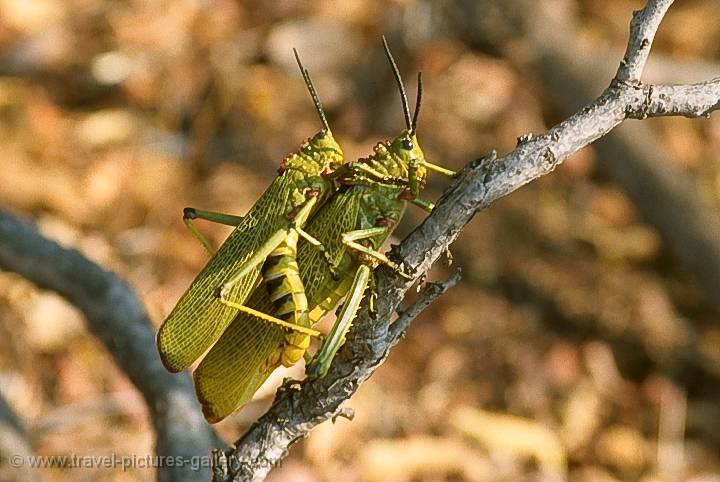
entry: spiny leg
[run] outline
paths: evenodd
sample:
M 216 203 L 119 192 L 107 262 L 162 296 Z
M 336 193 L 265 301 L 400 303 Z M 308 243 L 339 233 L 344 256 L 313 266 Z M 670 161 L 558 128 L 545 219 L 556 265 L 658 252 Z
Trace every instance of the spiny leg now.
M 293 227 L 300 236 L 313 246 L 320 250 L 325 255 L 326 259 L 328 256 L 324 247 L 321 242 L 304 230 L 302 227 L 306 222 L 309 215 L 310 211 L 314 205 L 317 198 L 308 202 L 298 214 L 293 223 Z
M 320 251 L 324 257 L 328 265 L 331 275 L 334 279 L 338 279 L 339 275 L 336 268 L 333 263 L 334 262 L 330 255 L 320 241 L 315 238 L 311 235 L 298 226 L 293 229 L 295 229 L 301 237 L 305 239 L 309 244 Z
M 322 377 L 326 374 L 335 355 L 344 341 L 346 334 L 355 318 L 356 314 L 358 310 L 370 277 L 371 271 L 369 265 L 361 265 L 356 272 L 355 276 L 348 295 L 338 315 L 337 320 L 330 333 L 324 341 L 320 349 L 307 369 L 308 374 L 315 377 Z
M 312 245 L 323 250 L 324 250 L 322 243 L 299 226 L 295 226 L 294 228 L 302 238 L 303 238 Z
M 299 212 L 294 221 L 294 229 L 297 231 L 298 235 L 304 239 L 323 254 L 328 264 L 331 274 L 335 278 L 339 277 L 337 271 L 329 254 L 321 242 L 304 230 L 301 225 L 304 225 L 317 198 L 312 198 L 303 207 L 303 209 Z
M 353 164 L 352 169 L 354 170 L 361 171 L 364 173 L 369 175 L 379 181 L 383 181 L 387 179 L 388 176 L 382 173 L 363 163 L 359 162 Z M 359 174 L 355 173 L 353 174 L 356 176 Z
M 207 239 L 197 228 L 191 221 L 195 219 L 201 219 L 221 224 L 232 226 L 236 226 L 241 222 L 243 218 L 239 216 L 215 212 L 198 210 L 191 207 L 186 207 L 183 211 L 183 222 L 191 232 L 195 238 L 199 241 L 212 257 L 217 251 L 212 247 Z
M 251 257 L 241 264 L 230 279 L 215 290 L 215 296 L 219 298 L 221 302 L 227 303 L 230 290 L 245 276 L 254 268 L 262 264 L 270 253 L 281 244 L 284 239 L 288 236 L 288 229 L 280 229 L 273 234 L 260 248 L 253 253 Z
M 225 305 L 243 312 L 260 319 L 306 335 L 317 338 L 322 339 L 322 335 L 319 331 L 280 319 L 244 305 L 238 304 L 230 301 L 220 300 Z

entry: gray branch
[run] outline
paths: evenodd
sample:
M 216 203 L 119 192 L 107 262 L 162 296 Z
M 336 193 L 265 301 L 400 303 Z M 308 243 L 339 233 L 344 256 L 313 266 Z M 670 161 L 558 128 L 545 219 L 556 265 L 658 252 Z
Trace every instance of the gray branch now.
M 137 297 L 129 286 L 112 273 L 104 270 L 73 249 L 67 249 L 42 236 L 33 225 L 0 209 L 0 268 L 18 273 L 41 288 L 55 291 L 84 313 L 88 329 L 106 346 L 118 365 L 142 394 L 147 404 L 157 434 L 156 449 L 158 455 L 187 458 L 187 466 L 166 466 L 158 469 L 158 479 L 162 481 L 200 481 L 208 479 L 208 474 L 190 467 L 191 457 L 209 455 L 210 448 L 222 443 L 204 421 L 189 378 L 186 374 L 173 375 L 165 371 L 155 347 L 155 330 Z
M 642 85 L 639 80 L 660 21 L 672 2 L 668 0 L 650 0 L 645 8 L 634 14 L 625 58 L 611 84 L 596 100 L 545 133 L 521 136 L 514 150 L 500 159 L 493 153 L 467 165 L 438 202 L 432 214 L 392 252 L 394 256 L 403 260 L 405 267 L 419 275 L 426 272 L 456 238 L 475 213 L 488 207 L 496 200 L 555 169 L 565 158 L 606 134 L 627 118 L 642 118 L 673 115 L 691 117 L 708 115 L 720 107 L 720 79 L 692 85 Z M 389 350 L 410 321 L 401 315 L 402 327 L 389 322 L 412 284 L 382 266 L 376 273 L 377 292 L 384 294 L 378 298 L 373 314 L 363 307 L 326 377 L 322 379 L 308 379 L 302 382 L 288 381 L 279 389 L 272 406 L 236 443 L 236 448 L 227 452 L 217 451 L 217 464 L 214 468 L 214 481 L 262 481 L 271 468 L 286 456 L 290 445 L 307 435 L 314 426 L 341 413 L 344 403 L 384 360 Z
M 420 297 L 408 309 L 398 313 L 398 319 L 389 326 L 387 339 L 388 348 L 390 348 L 399 342 L 404 335 L 411 322 L 418 316 L 438 298 L 457 283 L 461 279 L 460 270 L 456 270 L 446 281 L 439 283 L 430 283 L 424 287 Z
M 628 110 L 628 118 L 641 119 L 648 117 L 669 116 L 706 117 L 719 108 L 720 77 L 705 82 L 687 85 L 646 85 L 642 87 L 646 98 L 639 110 Z
M 638 84 L 648 58 L 655 34 L 665 14 L 674 0 L 649 1 L 644 8 L 633 13 L 633 18 L 630 24 L 630 36 L 625 55 L 620 64 L 614 80 L 621 83 Z

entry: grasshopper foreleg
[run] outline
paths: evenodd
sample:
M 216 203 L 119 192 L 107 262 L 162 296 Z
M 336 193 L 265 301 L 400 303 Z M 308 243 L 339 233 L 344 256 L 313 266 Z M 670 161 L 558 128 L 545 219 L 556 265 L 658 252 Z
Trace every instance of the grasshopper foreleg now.
M 298 226 L 296 226 L 295 229 L 298 233 L 300 237 L 304 238 L 307 242 L 322 253 L 328 265 L 330 273 L 334 280 L 339 278 L 339 274 L 330 255 L 320 241 L 315 238 Z
M 458 174 L 456 172 L 435 164 L 431 163 L 427 161 L 422 161 L 421 164 L 427 168 L 427 169 L 448 177 L 453 178 Z
M 388 266 L 407 279 L 414 279 L 403 271 L 401 267 L 392 261 L 384 254 L 374 249 L 365 246 L 356 241 L 384 234 L 389 229 L 386 227 L 376 227 L 347 232 L 342 235 L 342 242 L 350 248 L 367 255 Z
M 288 235 L 289 229 L 282 229 L 277 231 L 257 250 L 246 261 L 241 264 L 229 280 L 215 290 L 216 297 L 220 298 L 220 301 L 227 304 L 230 292 L 234 286 L 254 268 L 262 264 L 269 254 L 282 243 L 282 242 Z
M 353 164 L 352 169 L 356 170 L 355 175 L 358 176 L 358 171 L 366 174 L 373 178 L 377 181 L 383 182 L 388 180 L 388 175 L 380 172 L 365 164 L 357 162 Z
M 418 198 L 414 198 L 411 202 L 415 205 L 426 211 L 427 213 L 431 213 L 435 206 L 434 203 Z
M 312 245 L 322 250 L 324 250 L 322 243 L 299 226 L 295 226 L 294 228 L 302 238 L 303 238 Z
M 320 332 L 294 323 L 290 323 L 274 316 L 269 315 L 228 299 L 234 286 L 248 274 L 251 270 L 265 261 L 269 255 L 289 237 L 293 229 L 312 244 L 324 251 L 320 242 L 305 232 L 300 226 L 306 222 L 313 207 L 317 201 L 317 197 L 312 197 L 305 203 L 293 218 L 292 227 L 277 231 L 248 259 L 240 265 L 231 278 L 215 291 L 215 295 L 219 298 L 220 302 L 227 306 L 249 314 L 258 318 L 316 338 L 320 336 Z

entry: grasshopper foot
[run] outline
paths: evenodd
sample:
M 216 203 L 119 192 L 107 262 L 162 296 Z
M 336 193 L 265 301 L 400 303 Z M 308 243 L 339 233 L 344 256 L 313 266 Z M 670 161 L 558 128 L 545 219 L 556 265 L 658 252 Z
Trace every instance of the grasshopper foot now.
M 306 371 L 307 376 L 311 378 L 322 378 L 326 375 L 329 368 L 329 365 L 324 364 L 320 363 L 316 358 L 307 366 Z
M 403 267 L 398 266 L 395 270 L 397 274 L 401 276 L 403 278 L 409 281 L 414 279 L 414 275 L 406 272 Z
M 414 279 L 416 274 L 415 270 L 405 265 L 404 261 L 400 261 L 400 264 L 391 261 L 387 263 L 389 267 L 399 275 L 405 279 L 410 280 Z M 397 260 L 397 255 L 393 257 Z
M 197 213 L 195 208 L 189 207 L 185 207 L 183 210 L 183 219 L 188 220 L 198 219 L 197 218 Z

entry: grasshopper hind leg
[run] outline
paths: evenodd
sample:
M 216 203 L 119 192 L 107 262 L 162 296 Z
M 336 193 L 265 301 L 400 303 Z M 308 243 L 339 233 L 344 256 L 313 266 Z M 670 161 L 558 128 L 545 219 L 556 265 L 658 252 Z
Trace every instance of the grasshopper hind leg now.
M 207 239 L 197 228 L 192 222 L 194 219 L 201 219 L 234 227 L 240 224 L 243 218 L 239 216 L 216 212 L 198 210 L 191 207 L 186 207 L 183 211 L 183 222 L 193 235 L 203 246 L 210 255 L 214 256 L 216 252 Z
M 321 338 L 322 336 L 321 332 L 313 329 L 290 322 L 281 319 L 267 314 L 244 305 L 221 299 L 219 301 L 227 306 L 255 317 L 267 322 L 277 325 L 284 328 L 310 336 L 310 337 Z
M 338 318 L 332 329 L 306 370 L 309 375 L 315 377 L 321 377 L 325 376 L 335 355 L 344 342 L 345 337 L 355 318 L 364 294 L 371 276 L 371 268 L 367 265 L 361 265 L 357 270 L 347 297 L 338 314 Z

